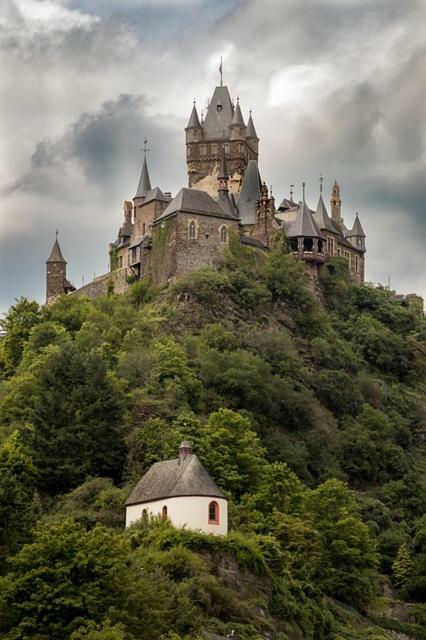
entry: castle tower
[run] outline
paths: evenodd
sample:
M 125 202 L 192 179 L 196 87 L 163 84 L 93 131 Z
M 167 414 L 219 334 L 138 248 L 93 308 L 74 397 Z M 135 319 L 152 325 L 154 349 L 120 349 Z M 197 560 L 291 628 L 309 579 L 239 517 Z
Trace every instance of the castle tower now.
M 76 289 L 66 280 L 66 267 L 67 263 L 63 257 L 59 244 L 57 236 L 49 257 L 46 261 L 46 305 L 52 304 L 59 296 L 65 293 L 69 293 Z
M 250 159 L 258 160 L 258 140 L 252 120 L 249 130 L 249 138 L 239 102 L 234 108 L 229 92 L 228 87 L 221 84 L 215 88 L 212 98 L 209 103 L 204 121 L 200 122 L 196 108 L 194 104 L 188 124 L 185 130 L 186 136 L 188 187 L 204 190 L 214 197 L 217 192 L 217 182 L 221 159 L 221 146 L 225 145 L 225 150 L 229 179 L 228 188 L 231 193 L 237 193 L 240 188 L 247 164 Z
M 342 202 L 340 194 L 340 187 L 337 181 L 335 181 L 332 190 L 332 195 L 330 203 L 331 205 L 331 218 L 341 226 L 343 226 L 343 219 L 341 215 L 341 208 Z
M 267 185 L 263 182 L 260 189 L 260 196 L 257 204 L 256 217 L 256 221 L 250 238 L 260 241 L 266 247 L 270 248 L 272 245 L 272 241 L 275 230 L 274 225 L 274 220 L 275 210 L 274 199 L 271 194 L 269 194 Z

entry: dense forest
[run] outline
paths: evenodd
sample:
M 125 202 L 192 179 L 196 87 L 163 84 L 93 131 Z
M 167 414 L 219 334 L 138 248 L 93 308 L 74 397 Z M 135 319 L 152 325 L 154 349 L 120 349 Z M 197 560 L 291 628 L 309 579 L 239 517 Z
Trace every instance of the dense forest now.
M 0 638 L 18 640 L 153 640 L 235 635 L 243 640 L 266 638 L 281 640 L 384 640 L 392 638 L 426 638 L 426 323 L 417 310 L 395 303 L 389 290 L 350 284 L 345 260 L 337 257 L 323 273 L 318 292 L 313 296 L 302 266 L 286 254 L 282 237 L 267 256 L 242 246 L 232 237 L 221 266 L 200 270 L 159 291 L 146 282 L 135 282 L 124 296 L 113 294 L 94 300 L 70 295 L 45 308 L 21 297 L 1 320 L 0 357 Z M 124 502 L 134 484 L 153 462 L 175 457 L 180 440 L 189 439 L 202 462 L 230 500 L 230 534 L 223 538 L 173 528 L 167 519 L 144 521 L 124 530 Z

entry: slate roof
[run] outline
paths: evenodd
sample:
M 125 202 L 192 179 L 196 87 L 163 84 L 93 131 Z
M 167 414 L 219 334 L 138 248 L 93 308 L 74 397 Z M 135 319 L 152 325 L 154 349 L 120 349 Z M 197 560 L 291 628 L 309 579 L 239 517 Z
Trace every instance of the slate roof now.
M 165 202 L 169 202 L 171 198 L 167 198 L 159 187 L 156 187 L 146 192 L 143 203 L 144 204 L 154 200 L 157 200 Z
M 256 138 L 257 140 L 257 134 L 252 117 L 252 115 L 250 114 L 247 125 L 246 132 L 246 137 L 249 138 Z
M 256 219 L 256 208 L 260 195 L 261 180 L 256 159 L 251 159 L 248 163 L 245 171 L 240 191 L 238 196 L 237 205 L 241 225 L 242 224 L 254 224 Z
M 231 126 L 238 126 L 245 127 L 245 125 L 241 110 L 239 103 L 237 99 L 237 104 L 234 110 L 233 118 L 232 121 Z
M 287 234 L 290 237 L 310 237 L 323 239 L 323 236 L 314 219 L 313 215 L 308 208 L 305 200 L 303 200 L 296 217 L 292 223 Z
M 335 234 L 339 234 L 339 230 L 336 226 L 333 221 L 329 216 L 323 200 L 322 195 L 320 195 L 316 211 L 313 215 L 315 221 L 319 229 L 323 230 L 327 230 Z
M 178 458 L 153 464 L 147 472 L 141 479 L 131 493 L 126 502 L 126 506 L 179 496 L 204 496 L 222 498 L 227 499 L 204 468 L 196 455 L 192 454 L 182 460 Z
M 195 103 L 194 103 L 193 107 L 187 127 L 188 128 L 194 127 L 195 128 L 199 128 L 201 127 Z
M 147 165 L 145 157 L 140 178 L 135 198 L 141 198 L 145 196 L 151 189 L 151 184 Z
M 246 236 L 242 235 L 244 236 L 241 236 L 241 244 L 248 246 L 251 246 L 262 249 L 267 250 L 267 247 L 260 240 Z
M 210 216 L 236 219 L 229 213 L 225 212 L 218 202 L 213 199 L 207 192 L 200 190 L 183 187 L 158 218 L 153 222 L 155 224 L 180 212 L 193 213 Z
M 352 236 L 366 237 L 359 219 L 358 213 L 357 212 L 352 230 L 346 231 L 345 234 L 346 237 L 354 237 Z
M 207 109 L 206 116 L 203 123 L 204 139 L 213 139 L 222 138 L 225 130 L 225 136 L 232 122 L 234 111 L 229 92 L 227 86 L 217 86 Z M 221 108 L 220 112 L 217 110 L 218 104 Z
M 56 239 L 52 249 L 51 253 L 49 257 L 46 261 L 46 263 L 49 263 L 58 262 L 66 264 L 66 262 L 62 254 L 57 238 Z

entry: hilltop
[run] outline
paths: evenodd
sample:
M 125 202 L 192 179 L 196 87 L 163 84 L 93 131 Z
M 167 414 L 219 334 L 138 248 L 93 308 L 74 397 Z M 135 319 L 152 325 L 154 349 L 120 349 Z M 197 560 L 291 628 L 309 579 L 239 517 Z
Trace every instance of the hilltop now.
M 424 497 L 426 474 L 426 322 L 418 310 L 396 303 L 388 290 L 352 283 L 345 258 L 332 258 L 333 269 L 322 270 L 318 287 L 313 292 L 300 264 L 285 252 L 282 238 L 267 255 L 241 245 L 232 236 L 220 266 L 192 272 L 171 286 L 158 289 L 144 279 L 133 284 L 123 296 L 114 293 L 91 300 L 73 295 L 61 297 L 48 308 L 21 298 L 4 317 L 0 345 L 0 638 L 121 640 L 202 637 L 207 633 L 279 640 L 425 638 L 426 540 Z M 165 521 L 143 522 L 124 532 L 124 502 L 135 481 L 153 462 L 171 457 L 182 439 L 189 439 L 206 468 L 230 499 L 230 534 L 223 539 L 174 529 Z

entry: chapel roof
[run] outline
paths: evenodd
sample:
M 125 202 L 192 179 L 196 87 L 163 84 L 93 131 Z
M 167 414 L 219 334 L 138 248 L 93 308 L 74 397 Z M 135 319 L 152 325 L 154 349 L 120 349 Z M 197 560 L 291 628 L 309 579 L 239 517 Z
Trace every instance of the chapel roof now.
M 182 459 L 178 458 L 166 461 L 154 463 L 134 488 L 126 502 L 126 506 L 179 496 L 204 496 L 222 498 L 226 497 L 204 468 L 196 455 L 192 454 Z

